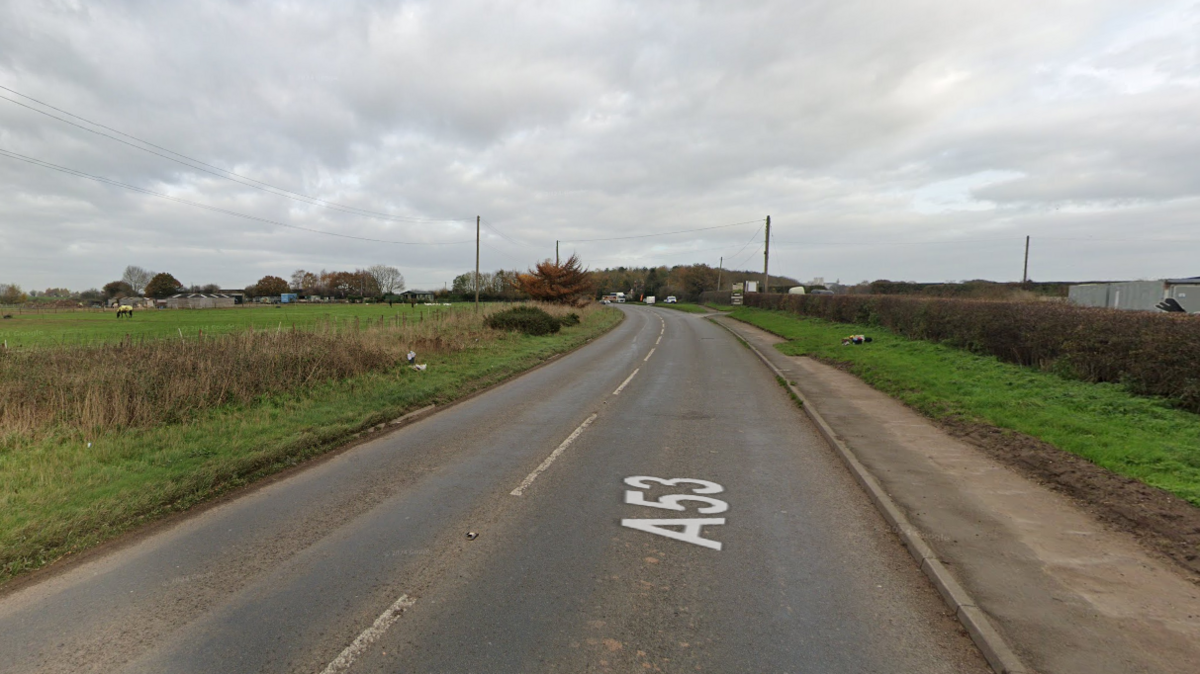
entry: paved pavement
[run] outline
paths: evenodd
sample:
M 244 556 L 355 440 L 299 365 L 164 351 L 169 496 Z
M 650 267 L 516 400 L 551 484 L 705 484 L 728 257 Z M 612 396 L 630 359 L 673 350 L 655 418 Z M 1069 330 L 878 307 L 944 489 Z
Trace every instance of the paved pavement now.
M 624 307 L 628 319 L 612 332 L 558 361 L 293 475 L 0 597 L 0 672 L 821 672 L 987 672 L 982 658 L 844 468 L 762 364 L 727 332 L 699 316 L 663 309 Z

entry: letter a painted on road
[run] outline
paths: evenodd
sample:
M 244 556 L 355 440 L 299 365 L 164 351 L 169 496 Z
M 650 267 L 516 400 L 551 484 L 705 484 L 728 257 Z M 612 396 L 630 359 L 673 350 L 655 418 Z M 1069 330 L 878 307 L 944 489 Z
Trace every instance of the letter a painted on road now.
M 620 521 L 622 526 L 718 550 L 722 550 L 722 543 L 702 537 L 702 527 L 709 525 L 725 525 L 725 518 L 696 518 L 694 519 L 624 519 Z M 665 529 L 664 526 L 682 526 L 684 530 Z

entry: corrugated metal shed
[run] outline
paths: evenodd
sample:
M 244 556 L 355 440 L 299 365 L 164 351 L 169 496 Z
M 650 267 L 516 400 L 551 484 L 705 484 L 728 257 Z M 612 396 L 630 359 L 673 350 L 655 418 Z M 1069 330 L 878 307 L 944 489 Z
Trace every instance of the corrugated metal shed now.
M 1189 278 L 1190 283 L 1180 283 L 1172 285 L 1168 288 L 1168 297 L 1174 298 L 1188 313 L 1200 313 L 1200 284 Z
M 1082 284 L 1071 286 L 1068 292 L 1068 299 L 1070 303 L 1082 306 L 1103 307 L 1127 310 L 1162 311 L 1155 306 L 1165 298 L 1174 298 L 1187 312 L 1200 312 L 1200 278 L 1195 278 Z
M 1070 286 L 1068 292 L 1068 301 L 1079 306 L 1098 307 L 1107 307 L 1109 301 L 1108 297 L 1110 284 L 1104 283 L 1090 283 Z
M 166 299 L 166 307 L 174 309 L 180 308 L 187 309 L 226 308 L 235 306 L 234 298 L 226 295 L 216 294 L 190 293 L 180 293 Z

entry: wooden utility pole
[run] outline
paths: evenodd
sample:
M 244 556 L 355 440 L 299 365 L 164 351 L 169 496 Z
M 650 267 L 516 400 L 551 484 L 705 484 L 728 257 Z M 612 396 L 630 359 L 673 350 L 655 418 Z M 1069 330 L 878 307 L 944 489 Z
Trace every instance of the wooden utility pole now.
M 560 262 L 559 257 L 559 245 L 560 241 L 556 240 L 556 266 L 559 266 Z
M 479 309 L 479 271 L 480 249 L 480 216 L 477 215 L 476 249 L 475 274 L 474 278 L 475 296 L 475 312 L 478 313 Z
M 765 232 L 764 255 L 763 287 L 760 292 L 767 293 L 769 286 L 769 251 L 770 231 L 771 219 L 769 215 L 766 217 Z
M 1025 244 L 1024 267 L 1023 271 L 1022 284 L 1026 284 L 1028 280 L 1028 262 L 1029 258 L 1030 236 L 1027 235 Z
M 720 291 L 721 280 L 723 268 L 723 256 L 721 256 L 719 265 L 718 274 L 718 280 L 717 284 L 716 291 Z

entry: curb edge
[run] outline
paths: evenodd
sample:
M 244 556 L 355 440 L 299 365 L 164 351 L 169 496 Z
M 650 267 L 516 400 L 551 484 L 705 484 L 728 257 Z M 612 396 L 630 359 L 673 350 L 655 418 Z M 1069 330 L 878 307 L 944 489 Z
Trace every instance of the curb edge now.
M 1007 643 L 975 600 L 959 583 L 936 555 L 904 513 L 844 442 L 839 439 L 833 429 L 815 409 L 807 397 L 756 347 L 740 335 L 731 327 L 719 321 L 713 321 L 740 339 L 787 387 L 801 402 L 805 413 L 813 421 L 821 435 L 840 457 L 880 513 L 901 539 L 906 548 L 967 632 L 988 663 L 997 674 L 1032 674 Z

